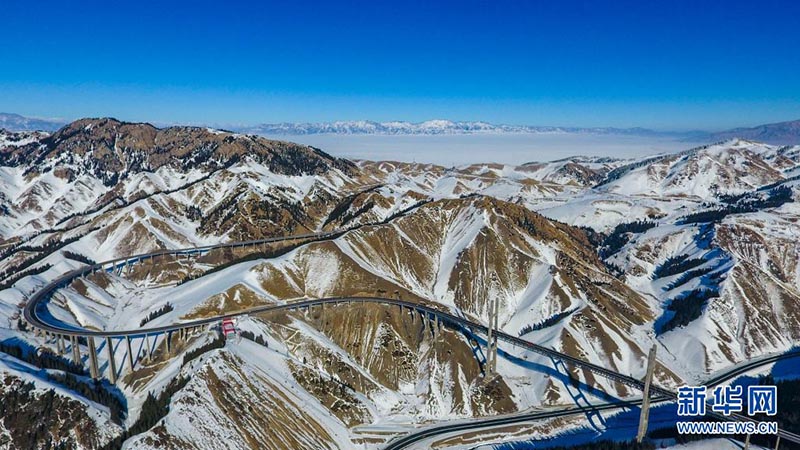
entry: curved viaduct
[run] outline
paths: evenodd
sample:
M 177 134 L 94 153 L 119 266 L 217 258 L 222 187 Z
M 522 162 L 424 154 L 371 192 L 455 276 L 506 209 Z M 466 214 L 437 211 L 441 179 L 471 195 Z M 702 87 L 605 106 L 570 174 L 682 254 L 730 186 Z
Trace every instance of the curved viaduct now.
M 65 338 L 69 339 L 74 363 L 82 366 L 79 339 L 85 339 L 87 343 L 91 377 L 96 379 L 101 377 L 98 367 L 95 338 L 105 338 L 109 361 L 107 377 L 114 384 L 118 376 L 114 354 L 113 339 L 124 339 L 127 346 L 127 361 L 131 371 L 141 356 L 148 358 L 152 357 L 158 337 L 162 336 L 165 349 L 169 354 L 173 333 L 178 333 L 179 339 L 224 319 L 253 314 L 293 310 L 349 303 L 367 303 L 398 306 L 402 311 L 407 309 L 411 315 L 418 314 L 424 320 L 430 320 L 434 332 L 443 325 L 467 330 L 471 333 L 488 334 L 489 330 L 487 326 L 436 308 L 429 304 L 398 299 L 379 297 L 340 297 L 298 300 L 290 303 L 257 307 L 219 316 L 155 327 L 124 330 L 91 330 L 60 323 L 49 323 L 45 317 L 46 303 L 58 289 L 69 286 L 74 280 L 99 271 L 111 272 L 120 271 L 131 265 L 163 257 L 197 256 L 216 249 L 257 247 L 272 243 L 304 240 L 317 241 L 334 238 L 350 230 L 315 233 L 170 250 L 163 250 L 115 259 L 73 270 L 55 279 L 33 294 L 24 307 L 23 313 L 25 321 L 32 326 L 37 334 L 54 337 L 59 353 L 66 353 Z M 645 383 L 641 380 L 512 335 L 492 329 L 497 338 L 510 344 L 591 372 L 597 375 L 642 391 Z M 677 393 L 657 386 L 650 385 L 651 397 L 677 399 Z M 779 429 L 779 437 L 800 444 L 800 435 Z M 710 413 L 723 420 L 754 421 L 747 416 L 735 414 L 728 416 Z M 133 356 L 131 339 L 143 339 L 144 343 L 137 354 Z M 155 340 L 150 344 L 151 337 Z

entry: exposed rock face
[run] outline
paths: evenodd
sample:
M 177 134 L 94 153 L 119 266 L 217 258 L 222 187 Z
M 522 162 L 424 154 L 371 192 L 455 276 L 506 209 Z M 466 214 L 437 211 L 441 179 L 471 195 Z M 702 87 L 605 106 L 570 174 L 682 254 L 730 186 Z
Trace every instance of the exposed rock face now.
M 200 367 L 184 389 L 173 397 L 169 413 L 164 420 L 146 433 L 134 437 L 125 444 L 125 448 L 146 449 L 177 448 L 186 449 L 216 449 L 223 445 L 227 448 L 291 450 L 301 448 L 344 449 L 346 440 L 339 429 L 331 429 L 331 422 L 320 408 L 308 408 L 304 399 L 284 385 L 279 377 L 255 366 L 246 364 L 239 356 L 226 351 L 210 354 L 210 359 Z

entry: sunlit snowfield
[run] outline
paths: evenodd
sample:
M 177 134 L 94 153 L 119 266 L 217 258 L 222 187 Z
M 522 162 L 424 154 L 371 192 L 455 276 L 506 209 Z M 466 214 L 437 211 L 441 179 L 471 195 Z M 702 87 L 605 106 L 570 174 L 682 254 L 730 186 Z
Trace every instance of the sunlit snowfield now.
M 630 136 L 563 133 L 546 134 L 492 134 L 446 135 L 340 135 L 331 134 L 267 136 L 270 138 L 293 141 L 318 147 L 334 155 L 353 159 L 388 160 L 433 163 L 448 166 L 479 162 L 491 162 L 517 164 L 535 161 L 547 161 L 577 155 L 625 158 L 675 151 L 692 147 L 698 143 L 664 137 Z

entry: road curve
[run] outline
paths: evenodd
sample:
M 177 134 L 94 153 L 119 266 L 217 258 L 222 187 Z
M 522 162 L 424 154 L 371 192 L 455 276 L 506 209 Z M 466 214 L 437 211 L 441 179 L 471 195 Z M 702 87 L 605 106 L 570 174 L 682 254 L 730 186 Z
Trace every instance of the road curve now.
M 293 310 L 320 305 L 332 305 L 346 303 L 369 303 L 391 305 L 408 308 L 431 317 L 436 317 L 443 323 L 465 328 L 474 333 L 486 334 L 489 330 L 486 326 L 418 302 L 378 297 L 342 297 L 299 300 L 284 304 L 263 306 L 208 318 L 157 327 L 123 330 L 94 330 L 48 323 L 40 317 L 46 302 L 56 290 L 67 286 L 75 279 L 101 270 L 110 272 L 141 261 L 167 255 L 174 256 L 190 255 L 223 248 L 240 248 L 278 242 L 309 239 L 324 240 L 339 236 L 350 229 L 246 241 L 152 252 L 114 259 L 74 270 L 55 279 L 33 294 L 24 307 L 23 314 L 26 322 L 35 328 L 51 333 L 72 336 L 84 336 L 117 338 L 166 333 L 218 322 L 223 319 L 252 314 Z M 498 339 L 549 358 L 558 359 L 606 378 L 640 390 L 645 386 L 643 382 L 629 375 L 619 373 L 595 364 L 525 340 L 498 330 L 493 330 Z M 655 396 L 676 398 L 676 393 L 651 384 L 650 388 Z M 800 435 L 781 430 L 779 434 L 784 438 L 800 444 Z M 753 421 L 745 416 L 732 414 L 728 416 L 717 416 L 725 420 Z
M 390 442 L 383 450 L 399 450 L 404 449 L 420 441 L 436 436 L 461 431 L 515 424 L 532 421 L 581 414 L 587 411 L 601 411 L 641 405 L 642 399 L 613 403 L 605 403 L 590 407 L 575 406 L 551 411 L 529 413 L 504 417 L 497 417 L 430 427 L 415 433 L 406 435 Z M 651 403 L 667 400 L 665 398 L 651 399 Z
M 401 450 L 428 438 L 460 431 L 466 431 L 520 423 L 551 418 L 582 414 L 588 411 L 603 411 L 642 405 L 642 399 L 609 403 L 604 403 L 591 407 L 576 406 L 560 409 L 556 411 L 525 413 L 503 417 L 480 419 L 454 424 L 444 424 L 423 429 L 423 430 L 405 435 L 388 443 L 384 450 Z M 703 385 L 710 387 L 714 387 L 756 368 L 782 360 L 800 357 L 800 350 L 787 353 L 769 356 L 723 372 L 706 381 Z M 652 404 L 673 399 L 664 396 L 651 399 Z
M 228 314 L 202 319 L 156 327 L 125 330 L 92 330 L 60 324 L 49 323 L 39 315 L 44 311 L 46 302 L 56 290 L 67 286 L 75 279 L 101 270 L 114 271 L 130 264 L 165 255 L 178 256 L 200 253 L 216 249 L 245 247 L 284 241 L 312 239 L 319 240 L 329 239 L 343 234 L 346 230 L 281 237 L 171 250 L 164 250 L 115 259 L 83 267 L 67 273 L 49 283 L 33 294 L 24 307 L 23 314 L 26 321 L 35 328 L 52 333 L 71 336 L 115 337 L 132 337 L 169 332 L 214 323 L 223 319 L 252 314 L 293 310 L 320 305 L 336 304 L 358 302 L 401 306 L 436 318 L 445 323 L 466 328 L 474 333 L 486 334 L 488 330 L 486 326 L 421 303 L 381 297 L 359 297 L 306 299 L 283 304 L 257 307 Z M 589 362 L 525 340 L 497 330 L 498 339 L 551 358 L 559 359 L 601 376 L 621 383 L 637 389 L 643 389 L 642 381 Z

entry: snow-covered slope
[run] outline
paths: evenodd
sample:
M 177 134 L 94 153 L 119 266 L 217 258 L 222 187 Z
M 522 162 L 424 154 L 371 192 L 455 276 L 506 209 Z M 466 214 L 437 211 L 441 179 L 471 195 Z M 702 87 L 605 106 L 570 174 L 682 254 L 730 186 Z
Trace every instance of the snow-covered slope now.
M 155 260 L 119 274 L 94 274 L 59 291 L 47 307 L 56 319 L 94 329 L 137 328 L 145 319 L 155 326 L 301 298 L 356 295 L 395 296 L 430 303 L 486 324 L 491 299 L 499 299 L 502 330 L 633 376 L 643 376 L 646 350 L 654 343 L 659 347 L 658 384 L 672 387 L 759 355 L 791 348 L 800 337 L 797 182 L 800 147 L 777 147 L 739 140 L 638 160 L 579 157 L 520 165 L 477 164 L 450 168 L 427 164 L 341 160 L 309 147 L 203 128 L 164 128 L 87 118 L 51 134 L 4 133 L 0 145 L 0 318 L 7 325 L 2 341 L 53 349 L 53 344 L 33 335 L 18 318 L 29 295 L 48 281 L 84 263 L 155 250 L 327 230 L 350 230 L 332 240 L 270 248 L 274 256 L 254 258 L 246 248 L 212 252 L 200 258 Z M 481 376 L 482 351 L 468 332 L 446 328 L 435 330 L 406 311 L 374 305 L 342 305 L 325 309 L 242 319 L 236 326 L 261 338 L 267 346 L 242 338 L 184 363 L 183 356 L 215 340 L 215 332 L 204 332 L 166 354 L 122 374 L 118 395 L 126 401 L 128 416 L 121 425 L 137 434 L 128 440 L 95 403 L 51 382 L 37 381 L 36 390 L 65 389 L 63 398 L 75 400 L 99 431 L 97 440 L 126 439 L 125 448 L 214 448 L 211 442 L 230 441 L 230 448 L 375 448 L 396 434 L 425 422 L 490 415 L 634 395 L 628 388 L 517 349 L 505 348 L 496 379 Z M 152 413 L 151 393 L 171 406 L 143 430 L 134 426 Z M 3 375 L 26 379 L 18 357 L 4 357 Z M 56 437 L 76 441 L 74 428 L 66 427 Z M 18 424 L 5 426 L 6 435 L 19 434 Z M 151 313 L 169 305 L 168 313 L 151 319 Z

